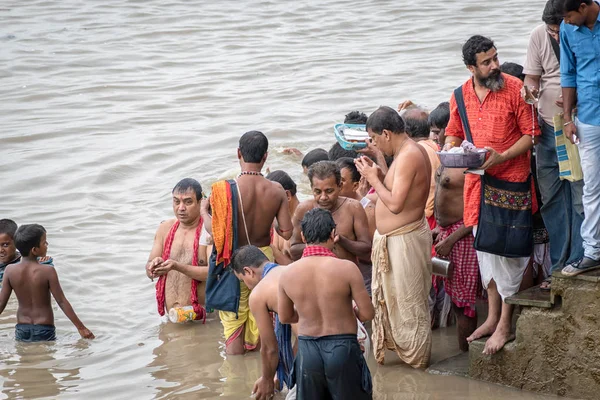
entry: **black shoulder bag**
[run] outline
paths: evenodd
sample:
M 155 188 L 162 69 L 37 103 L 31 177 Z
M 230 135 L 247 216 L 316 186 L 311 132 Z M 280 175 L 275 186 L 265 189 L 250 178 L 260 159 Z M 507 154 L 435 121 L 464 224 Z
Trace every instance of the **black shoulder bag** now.
M 474 245 L 476 250 L 509 258 L 526 257 L 531 256 L 533 249 L 532 204 L 531 181 L 531 174 L 525 182 L 511 182 L 497 179 L 485 173 L 481 178 L 481 200 L 478 225 Z M 474 144 L 468 120 L 461 86 L 454 91 L 455 98 L 465 135 L 469 142 Z
M 560 63 L 560 48 L 558 43 L 556 39 L 549 34 L 548 33 L 549 39 L 556 57 L 559 63 Z

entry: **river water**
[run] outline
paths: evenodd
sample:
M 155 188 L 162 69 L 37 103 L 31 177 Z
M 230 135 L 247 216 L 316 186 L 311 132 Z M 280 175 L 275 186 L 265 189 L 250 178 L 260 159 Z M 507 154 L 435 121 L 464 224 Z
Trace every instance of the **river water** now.
M 501 60 L 523 63 L 529 31 L 539 22 L 545 1 L 453 1 L 436 2 L 324 0 L 320 2 L 137 0 L 120 1 L 78 0 L 3 0 L 0 4 L 0 162 L 1 175 L 0 218 L 13 218 L 19 223 L 41 223 L 47 228 L 50 247 L 64 290 L 82 320 L 98 337 L 93 341 L 83 341 L 59 308 L 55 313 L 59 340 L 54 344 L 23 345 L 13 342 L 16 305 L 14 295 L 0 319 L 0 377 L 2 398 L 126 399 L 247 398 L 261 369 L 258 354 L 225 359 L 219 320 L 184 326 L 165 324 L 156 313 L 153 286 L 143 271 L 158 223 L 172 216 L 169 191 L 180 178 L 195 177 L 207 188 L 213 181 L 236 173 L 236 141 L 244 131 L 259 129 L 270 138 L 269 168 L 286 170 L 307 190 L 298 160 L 280 154 L 283 147 L 294 146 L 304 151 L 317 146 L 328 148 L 334 140 L 331 127 L 354 108 L 369 113 L 382 104 L 394 106 L 407 98 L 431 108 L 448 99 L 452 89 L 469 77 L 460 57 L 461 44 L 472 34 L 489 35 L 496 41 Z M 434 376 L 402 366 L 391 354 L 385 367 L 370 364 L 374 378 L 376 399 L 526 399 L 549 398 L 461 378 Z M 433 362 L 458 352 L 451 331 L 436 331 Z

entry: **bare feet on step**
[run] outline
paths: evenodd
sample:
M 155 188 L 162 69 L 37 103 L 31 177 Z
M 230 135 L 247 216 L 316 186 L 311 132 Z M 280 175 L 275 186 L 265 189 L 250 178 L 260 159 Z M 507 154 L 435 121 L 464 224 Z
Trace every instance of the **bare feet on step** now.
M 497 326 L 497 321 L 492 321 L 486 320 L 481 326 L 474 331 L 472 335 L 467 338 L 467 342 L 470 343 L 480 338 L 492 335 L 495 331 Z
M 483 354 L 490 355 L 497 353 L 501 349 L 503 348 L 506 343 L 514 339 L 515 337 L 510 330 L 510 326 L 509 328 L 499 326 L 490 338 L 486 342 L 483 352 Z

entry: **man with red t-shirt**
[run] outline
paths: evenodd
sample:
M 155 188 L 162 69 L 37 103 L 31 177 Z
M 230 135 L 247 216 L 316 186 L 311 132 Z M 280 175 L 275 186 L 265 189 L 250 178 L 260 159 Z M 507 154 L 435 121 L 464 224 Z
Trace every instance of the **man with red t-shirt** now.
M 494 44 L 490 39 L 477 35 L 470 38 L 463 46 L 463 61 L 473 76 L 461 87 L 474 145 L 478 148 L 486 148 L 489 153 L 486 161 L 482 167 L 486 174 L 503 181 L 518 182 L 527 182 L 530 172 L 530 151 L 533 145 L 532 137 L 540 134 L 539 127 L 531 107 L 525 103 L 520 94 L 523 85 L 520 79 L 501 73 L 497 51 Z M 484 354 L 494 354 L 512 338 L 511 323 L 513 307 L 503 302 L 505 298 L 515 294 L 518 290 L 531 257 L 509 258 L 479 251 L 477 255 L 479 262 L 483 286 L 488 289 L 489 305 L 488 319 L 467 340 L 471 342 L 476 339 L 491 335 L 487 341 L 484 350 Z M 469 173 L 465 179 L 464 202 L 464 226 L 473 226 L 475 233 L 479 220 L 481 185 L 480 177 Z M 454 94 L 450 103 L 451 116 L 446 131 L 446 144 L 457 146 L 461 144 L 465 135 Z M 533 213 L 537 206 L 533 195 Z

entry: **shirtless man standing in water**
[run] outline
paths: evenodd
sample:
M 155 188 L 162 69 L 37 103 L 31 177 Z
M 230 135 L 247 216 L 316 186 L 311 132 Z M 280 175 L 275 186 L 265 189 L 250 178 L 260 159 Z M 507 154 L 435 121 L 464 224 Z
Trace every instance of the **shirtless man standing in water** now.
M 425 208 L 430 189 L 431 167 L 426 151 L 407 136 L 403 121 L 396 111 L 389 107 L 381 107 L 368 118 L 366 126 L 370 139 L 387 156 L 393 156 L 394 160 L 385 176 L 379 167 L 366 157 L 355 160 L 358 170 L 367 179 L 379 197 L 376 206 L 376 231 L 374 236 L 372 258 L 373 266 L 372 295 L 376 313 L 373 323 L 373 345 L 376 358 L 381 365 L 384 361 L 385 348 L 393 349 L 403 361 L 416 368 L 424 368 L 428 366 L 431 348 L 431 329 L 428 296 L 431 285 L 431 253 L 432 239 L 430 229 L 425 218 Z
M 450 262 L 447 281 L 445 288 L 452 301 L 454 310 L 457 320 L 457 325 L 459 348 L 463 351 L 468 351 L 467 338 L 477 329 L 477 317 L 475 305 L 477 297 L 481 295 L 482 287 L 477 256 L 473 243 L 472 227 L 465 227 L 463 220 L 464 201 L 463 197 L 465 176 L 464 169 L 454 168 L 446 168 L 442 166 L 436 171 L 435 214 L 439 234 L 436 239 L 435 248 L 437 257 L 447 258 Z
M 349 198 L 340 196 L 341 184 L 341 176 L 339 167 L 333 161 L 322 161 L 312 165 L 309 169 L 308 176 L 313 193 L 314 199 L 302 202 L 297 208 L 292 220 L 294 227 L 293 235 L 290 241 L 291 246 L 290 250 L 295 261 L 300 258 L 305 247 L 301 235 L 301 222 L 307 212 L 315 208 L 325 209 L 331 212 L 336 224 L 336 234 L 333 251 L 339 258 L 349 260 L 357 264 L 359 258 L 370 257 L 371 243 L 366 213 L 359 201 Z
M 170 219 L 161 223 L 156 233 L 153 246 L 146 267 L 146 274 L 152 280 L 159 278 L 157 285 L 158 314 L 162 315 L 171 308 L 193 305 L 192 280 L 197 280 L 196 294 L 197 304 L 196 309 L 201 310 L 196 319 L 204 319 L 206 313 L 203 307 L 205 303 L 205 283 L 208 274 L 207 253 L 207 246 L 212 244 L 212 240 L 200 215 L 200 203 L 202 199 L 202 187 L 195 179 L 187 178 L 179 182 L 174 188 L 172 192 L 173 211 L 176 218 Z M 193 254 L 197 247 L 197 255 Z
M 372 399 L 371 375 L 357 340 L 357 318 L 363 322 L 373 319 L 374 310 L 359 270 L 353 262 L 338 259 L 332 251 L 337 234 L 334 219 L 328 210 L 314 208 L 306 213 L 301 223 L 303 240 L 306 244 L 302 259 L 291 264 L 281 273 L 279 282 L 278 313 L 281 324 L 298 323 L 298 352 L 295 362 L 298 400 L 335 398 L 344 399 Z
M 271 230 L 273 226 L 278 235 L 285 240 L 290 239 L 292 232 L 292 225 L 287 195 L 281 184 L 266 179 L 261 172 L 268 157 L 268 139 L 261 131 L 248 131 L 240 138 L 237 153 L 241 171 L 236 180 L 240 200 L 238 207 L 239 215 L 237 219 L 238 248 L 248 245 L 257 246 L 271 261 L 275 260 L 271 246 Z M 237 312 L 219 310 L 220 319 L 223 325 L 226 339 L 226 352 L 230 355 L 237 355 L 244 354 L 245 350 L 255 349 L 258 344 L 258 330 L 248 304 L 249 290 L 243 281 L 240 285 L 240 299 Z M 217 214 L 221 211 L 213 209 L 211 217 L 208 201 L 204 201 L 201 208 L 202 216 L 210 227 L 206 227 L 216 235 L 212 228 L 213 219 L 225 217 Z

